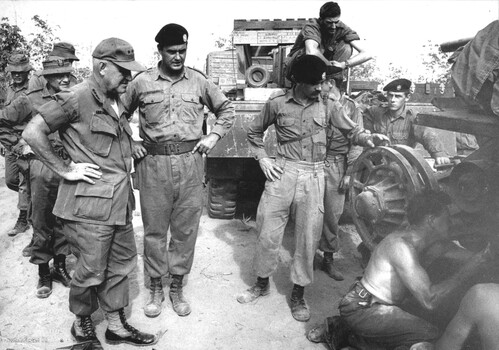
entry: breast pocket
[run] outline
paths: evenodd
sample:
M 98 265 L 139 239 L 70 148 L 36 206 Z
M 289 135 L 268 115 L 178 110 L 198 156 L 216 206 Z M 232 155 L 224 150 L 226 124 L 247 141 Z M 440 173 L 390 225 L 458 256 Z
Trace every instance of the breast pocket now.
M 198 96 L 194 94 L 188 94 L 186 93 L 181 95 L 182 103 L 182 108 L 181 119 L 186 123 L 192 124 L 196 124 L 199 120 L 203 119 L 199 117 L 203 115 L 203 104 L 201 104 Z
M 406 134 L 398 132 L 393 132 L 390 137 L 393 144 L 396 144 L 407 145 L 408 141 L 408 138 Z
M 281 127 L 289 127 L 294 125 L 295 123 L 295 119 L 291 117 L 279 117 L 277 120 L 277 125 Z
M 164 103 L 165 97 L 163 91 L 158 91 L 154 92 L 148 93 L 142 97 L 140 109 L 142 114 L 145 117 L 145 121 L 149 124 L 158 124 L 162 122 L 165 108 Z
M 94 114 L 90 124 L 90 128 L 91 134 L 82 141 L 85 146 L 95 154 L 105 157 L 109 155 L 114 138 L 117 137 L 117 132 L 116 127 L 103 120 L 101 116 Z
M 114 184 L 97 179 L 93 185 L 83 181 L 78 183 L 75 192 L 75 205 L 73 215 L 80 218 L 101 221 L 105 221 L 109 219 L 112 206 L 114 191 Z

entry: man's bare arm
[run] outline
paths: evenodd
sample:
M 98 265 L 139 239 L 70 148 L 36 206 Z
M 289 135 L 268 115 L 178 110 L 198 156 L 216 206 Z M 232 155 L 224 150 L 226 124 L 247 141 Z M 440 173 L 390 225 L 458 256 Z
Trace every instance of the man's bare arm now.
M 23 132 L 22 136 L 31 147 L 34 152 L 39 158 L 43 162 L 52 170 L 65 179 L 71 181 L 80 181 L 82 180 L 92 184 L 96 183 L 91 178 L 97 179 L 101 177 L 102 173 L 98 171 L 99 166 L 89 163 L 74 163 L 66 164 L 55 152 L 48 137 L 51 131 L 43 118 L 38 114 L 28 124 Z
M 428 310 L 433 310 L 437 307 L 459 286 L 463 284 L 476 274 L 476 273 L 490 257 L 490 252 L 488 247 L 481 252 L 474 255 L 470 259 L 458 272 L 448 279 L 438 284 L 432 285 L 428 275 L 421 265 L 415 250 L 407 245 L 400 241 L 392 247 L 390 260 L 399 277 L 421 306 Z

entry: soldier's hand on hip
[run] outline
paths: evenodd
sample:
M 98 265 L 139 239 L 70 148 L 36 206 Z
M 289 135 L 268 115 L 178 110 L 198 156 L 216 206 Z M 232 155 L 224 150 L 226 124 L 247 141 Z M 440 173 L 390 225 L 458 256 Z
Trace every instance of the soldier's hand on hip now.
M 203 154 L 208 154 L 211 150 L 216 144 L 220 138 L 221 137 L 217 134 L 211 133 L 210 134 L 202 138 L 196 145 L 192 151 L 193 155 L 196 152 L 205 153 Z
M 140 159 L 146 156 L 148 153 L 143 144 L 141 141 L 133 141 L 132 139 L 132 157 L 135 159 Z
M 66 171 L 61 174 L 63 178 L 69 181 L 83 181 L 87 182 L 91 184 L 96 184 L 91 178 L 97 179 L 101 178 L 102 172 L 97 169 L 101 168 L 98 165 L 89 163 L 75 163 L 72 161 L 67 167 Z
M 274 160 L 270 158 L 263 158 L 259 160 L 259 164 L 264 174 L 269 181 L 274 181 L 280 179 L 280 176 L 283 172 L 282 168 L 277 165 L 276 164 Z

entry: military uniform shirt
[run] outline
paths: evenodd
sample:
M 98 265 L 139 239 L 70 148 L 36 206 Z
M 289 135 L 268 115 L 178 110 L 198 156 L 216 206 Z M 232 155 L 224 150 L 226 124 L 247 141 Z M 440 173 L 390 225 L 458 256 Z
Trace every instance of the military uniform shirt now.
M 277 154 L 285 158 L 298 161 L 317 162 L 324 161 L 326 156 L 326 125 L 330 123 L 356 141 L 363 130 L 359 126 L 349 119 L 342 107 L 338 102 L 329 99 L 325 103 L 320 96 L 312 103 L 305 106 L 297 102 L 294 97 L 294 88 L 285 92 L 281 92 L 270 98 L 265 104 L 259 116 L 255 118 L 248 131 L 248 140 L 256 159 L 268 157 L 264 147 L 264 132 L 270 125 L 274 124 L 278 143 L 277 148 Z
M 327 155 L 347 155 L 347 161 L 349 165 L 353 163 L 362 152 L 363 148 L 360 146 L 352 145 L 352 142 L 338 128 L 330 127 L 328 131 L 328 144 Z M 362 111 L 355 101 L 343 94 L 338 101 L 343 107 L 348 117 L 355 123 L 362 127 L 363 125 Z
M 12 101 L 21 95 L 26 93 L 26 92 L 28 88 L 28 79 L 23 85 L 19 87 L 15 87 L 13 83 L 9 84 L 7 91 L 6 98 L 4 105 L 5 106 L 9 105 Z
M 365 110 L 363 116 L 365 129 L 369 130 L 374 133 L 379 133 L 388 136 L 392 144 L 397 144 L 406 145 L 414 148 L 417 142 L 421 143 L 425 149 L 429 152 L 432 157 L 437 157 L 446 156 L 443 146 L 435 133 L 430 129 L 415 124 L 415 114 L 411 109 L 407 109 L 398 117 L 392 120 L 389 108 L 378 106 L 373 106 Z
M 125 225 L 133 210 L 134 200 L 130 182 L 130 174 L 132 165 L 131 148 L 131 138 L 132 132 L 128 120 L 128 115 L 119 101 L 120 116 L 111 108 L 111 102 L 100 89 L 94 79 L 91 78 L 65 91 L 55 94 L 56 100 L 48 103 L 41 107 L 39 112 L 52 132 L 59 130 L 63 144 L 73 162 L 78 163 L 92 163 L 98 165 L 103 177 L 96 179 L 93 185 L 83 181 L 72 181 L 62 180 L 53 213 L 57 216 L 67 220 L 104 225 Z
M 46 86 L 37 90 L 30 90 L 19 96 L 10 103 L 4 109 L 0 111 L 0 142 L 10 151 L 22 138 L 21 134 L 32 117 L 37 114 L 40 107 L 53 99 L 53 97 L 48 90 Z M 50 138 L 53 144 L 62 147 L 58 141 L 58 135 L 50 135 Z
M 202 129 L 204 118 L 204 105 L 216 115 L 217 119 L 211 131 L 223 138 L 231 127 L 234 121 L 234 108 L 232 104 L 218 88 L 201 73 L 189 67 L 184 67 L 184 73 L 180 80 L 173 82 L 159 71 L 160 62 L 156 68 L 152 68 L 138 75 L 129 85 L 123 97 L 124 104 L 130 112 L 139 107 L 140 125 L 139 136 L 147 143 L 190 141 L 200 139 L 203 133 Z
M 325 57 L 327 59 L 332 60 L 330 53 L 334 52 L 336 44 L 341 41 L 348 43 L 355 40 L 361 40 L 357 33 L 341 21 L 340 20 L 336 26 L 336 31 L 333 36 L 326 32 L 321 32 L 321 28 L 318 19 L 313 19 L 311 22 L 306 24 L 298 35 L 292 48 L 288 56 L 292 56 L 297 51 L 305 48 L 305 40 L 314 40 L 319 44 L 319 48 Z

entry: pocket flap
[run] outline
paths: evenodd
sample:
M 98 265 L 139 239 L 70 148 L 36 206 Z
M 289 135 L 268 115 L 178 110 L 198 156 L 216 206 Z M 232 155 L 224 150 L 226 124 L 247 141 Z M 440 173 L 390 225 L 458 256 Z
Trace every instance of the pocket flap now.
M 93 115 L 92 118 L 91 122 L 90 129 L 92 132 L 103 133 L 115 136 L 117 136 L 116 126 L 111 125 L 96 115 Z
M 75 196 L 93 197 L 106 198 L 112 198 L 114 193 L 114 184 L 101 181 L 102 180 L 96 180 L 94 185 L 82 181 L 78 183 L 75 192 Z
M 277 124 L 280 126 L 291 126 L 295 124 L 295 119 L 291 117 L 282 117 L 277 119 Z
M 158 103 L 164 100 L 164 93 L 162 92 L 155 92 L 157 93 L 153 93 L 147 94 L 145 95 L 142 102 L 145 104 L 149 104 Z
M 182 100 L 186 102 L 197 103 L 199 102 L 199 97 L 194 94 L 181 94 L 181 96 Z

